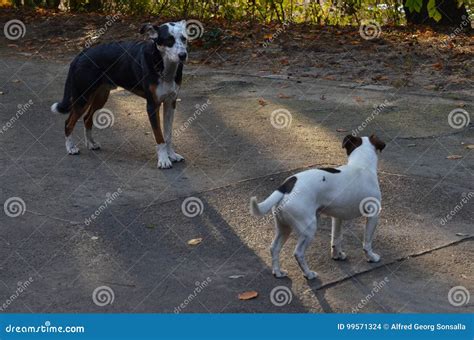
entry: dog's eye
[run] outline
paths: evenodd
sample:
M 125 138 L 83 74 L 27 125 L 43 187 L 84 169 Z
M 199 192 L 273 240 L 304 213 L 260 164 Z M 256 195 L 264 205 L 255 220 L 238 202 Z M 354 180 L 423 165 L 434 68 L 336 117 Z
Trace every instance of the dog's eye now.
M 181 36 L 181 41 L 184 43 L 186 43 L 187 39 L 183 36 Z

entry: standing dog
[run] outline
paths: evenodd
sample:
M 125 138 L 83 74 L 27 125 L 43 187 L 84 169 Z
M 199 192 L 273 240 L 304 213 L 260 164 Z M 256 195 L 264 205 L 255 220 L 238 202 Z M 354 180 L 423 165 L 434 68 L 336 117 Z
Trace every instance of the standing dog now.
M 381 195 L 377 175 L 377 150 L 382 151 L 386 145 L 374 135 L 367 137 L 357 137 L 349 135 L 343 139 L 342 147 L 346 149 L 348 157 L 348 163 L 335 169 L 331 168 L 314 169 L 301 172 L 286 179 L 283 184 L 266 199 L 259 204 L 255 196 L 250 199 L 250 211 L 255 217 L 268 213 L 272 207 L 275 221 L 276 235 L 271 246 L 272 266 L 273 274 L 278 278 L 287 276 L 285 272 L 280 269 L 279 258 L 280 251 L 294 228 L 299 236 L 295 250 L 294 255 L 306 278 L 313 279 L 317 277 L 317 273 L 310 270 L 305 259 L 305 251 L 315 235 L 321 214 L 332 216 L 331 256 L 335 260 L 346 260 L 346 255 L 342 250 L 342 220 L 349 220 L 363 215 L 368 217 L 364 235 L 363 248 L 369 261 L 376 262 L 380 261 L 380 256 L 372 251 L 372 242 L 375 229 L 378 222 L 378 214 L 380 209 Z
M 66 148 L 68 153 L 72 155 L 80 153 L 71 136 L 75 125 L 84 113 L 85 143 L 90 150 L 100 149 L 100 145 L 92 139 L 93 114 L 103 108 L 108 98 L 110 90 L 119 86 L 147 100 L 147 111 L 157 145 L 158 168 L 172 168 L 172 162 L 178 162 L 185 159 L 173 150 L 172 143 L 172 126 L 177 97 L 182 78 L 183 64 L 187 60 L 186 21 L 179 21 L 156 26 L 151 24 L 145 24 L 140 32 L 147 35 L 148 40 L 140 42 L 119 42 L 101 45 L 82 51 L 71 63 L 64 91 L 64 96 L 62 102 L 53 104 L 51 110 L 56 113 L 70 113 L 65 123 Z M 162 103 L 164 108 L 164 137 L 161 128 L 159 110 Z

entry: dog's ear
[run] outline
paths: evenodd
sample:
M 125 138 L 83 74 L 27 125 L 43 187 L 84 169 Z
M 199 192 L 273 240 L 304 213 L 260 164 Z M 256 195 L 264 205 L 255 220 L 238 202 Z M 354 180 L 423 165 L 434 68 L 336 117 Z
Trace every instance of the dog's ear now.
M 147 36 L 147 38 L 151 39 L 155 39 L 158 38 L 158 28 L 150 23 L 144 23 L 140 30 L 140 34 L 143 34 Z
M 369 141 L 374 145 L 375 149 L 381 152 L 385 147 L 387 145 L 382 141 L 374 134 L 373 134 L 369 137 Z
M 343 140 L 342 144 L 342 148 L 345 148 L 348 156 L 353 152 L 353 150 L 360 146 L 362 143 L 362 138 L 357 136 L 349 135 L 347 135 Z

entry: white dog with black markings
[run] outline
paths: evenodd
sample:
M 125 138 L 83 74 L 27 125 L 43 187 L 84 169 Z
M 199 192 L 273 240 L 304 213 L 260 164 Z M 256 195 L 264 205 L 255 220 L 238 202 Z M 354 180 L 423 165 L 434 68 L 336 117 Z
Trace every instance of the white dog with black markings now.
M 363 249 L 369 262 L 378 262 L 381 257 L 372 250 L 373 235 L 379 219 L 378 215 L 381 207 L 381 194 L 377 174 L 377 151 L 382 151 L 386 144 L 374 135 L 367 137 L 359 137 L 348 135 L 343 140 L 342 147 L 346 149 L 348 157 L 348 163 L 335 169 L 331 168 L 314 169 L 301 172 L 286 179 L 282 185 L 260 204 L 254 196 L 250 201 L 250 211 L 255 216 L 261 216 L 267 213 L 272 209 L 274 215 L 276 234 L 271 246 L 272 266 L 273 274 L 279 278 L 284 277 L 288 274 L 280 269 L 279 255 L 293 228 L 298 234 L 298 239 L 294 255 L 306 278 L 313 279 L 317 277 L 317 273 L 310 270 L 305 259 L 305 252 L 315 235 L 321 214 L 332 217 L 331 255 L 334 260 L 346 260 L 346 255 L 342 249 L 342 221 L 359 217 L 363 215 L 367 217 L 363 243 Z

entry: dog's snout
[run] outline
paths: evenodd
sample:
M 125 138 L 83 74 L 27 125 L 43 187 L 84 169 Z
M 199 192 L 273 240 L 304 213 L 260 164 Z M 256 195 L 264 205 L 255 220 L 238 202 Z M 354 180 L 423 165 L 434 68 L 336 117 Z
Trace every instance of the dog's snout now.
M 187 53 L 186 52 L 182 52 L 178 54 L 178 56 L 181 61 L 185 61 L 187 57 Z

